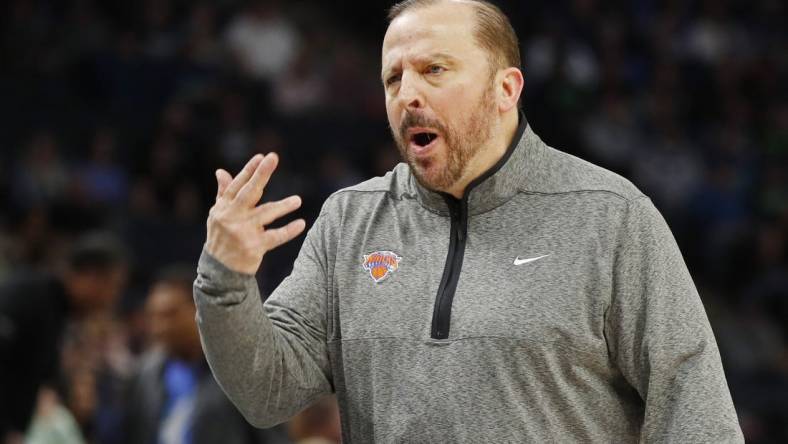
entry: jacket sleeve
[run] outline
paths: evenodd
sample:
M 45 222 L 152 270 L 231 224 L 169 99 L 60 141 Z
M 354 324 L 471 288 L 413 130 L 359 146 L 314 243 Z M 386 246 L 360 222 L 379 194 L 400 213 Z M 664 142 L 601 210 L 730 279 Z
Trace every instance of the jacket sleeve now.
M 743 438 L 726 381 L 715 339 L 699 296 L 676 243 L 665 221 L 648 198 L 642 197 L 628 203 L 614 256 L 612 300 L 606 314 L 605 332 L 611 357 L 630 384 L 637 390 L 644 401 L 644 419 L 641 431 L 641 443 L 679 442 L 684 443 L 741 443 Z
M 331 392 L 331 379 L 326 342 L 327 256 L 322 244 L 325 240 L 323 227 L 325 218 L 321 215 L 308 233 L 297 258 L 292 273 L 279 286 L 264 305 L 254 276 L 233 272 L 203 250 L 199 261 L 197 278 L 194 285 L 194 295 L 197 308 L 197 322 L 207 360 L 218 383 L 248 421 L 257 427 L 268 428 L 285 421 L 322 396 Z

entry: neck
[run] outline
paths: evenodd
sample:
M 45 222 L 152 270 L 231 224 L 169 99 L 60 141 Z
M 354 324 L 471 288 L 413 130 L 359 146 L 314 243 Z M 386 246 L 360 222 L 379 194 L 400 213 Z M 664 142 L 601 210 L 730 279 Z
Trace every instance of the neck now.
M 519 113 L 516 108 L 503 116 L 499 127 L 493 130 L 491 139 L 487 145 L 478 150 L 477 154 L 471 159 L 463 176 L 450 188 L 445 191 L 458 199 L 462 198 L 468 185 L 474 180 L 479 177 L 491 168 L 503 157 L 511 143 L 516 133 L 519 122 Z

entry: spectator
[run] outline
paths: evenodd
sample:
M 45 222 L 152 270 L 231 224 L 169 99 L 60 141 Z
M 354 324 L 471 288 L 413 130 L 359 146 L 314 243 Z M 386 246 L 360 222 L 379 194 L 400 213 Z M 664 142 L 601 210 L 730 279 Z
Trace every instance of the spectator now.
M 300 36 L 294 26 L 282 13 L 280 4 L 276 2 L 255 1 L 229 24 L 226 39 L 229 48 L 238 61 L 243 72 L 253 79 L 258 80 L 274 80 L 286 72 L 298 53 L 300 42 Z
M 96 131 L 90 149 L 90 159 L 78 170 L 82 191 L 91 202 L 116 206 L 124 202 L 127 196 L 128 188 L 126 173 L 116 159 L 116 139 L 112 130 L 108 128 L 103 128 Z
M 0 363 L 0 419 L 0 437 L 20 436 L 27 430 L 38 398 L 39 391 L 43 386 L 57 387 L 59 372 L 59 346 L 67 320 L 86 316 L 113 306 L 125 284 L 126 268 L 123 250 L 115 239 L 104 235 L 94 234 L 82 238 L 75 243 L 62 271 L 53 275 L 37 272 L 19 272 L 0 287 Z
M 13 183 L 13 192 L 16 202 L 22 206 L 29 207 L 44 203 L 50 203 L 62 197 L 68 182 L 68 170 L 60 157 L 58 141 L 50 131 L 41 130 L 34 134 L 25 152 L 23 160 L 16 170 L 16 176 Z
M 194 278 L 192 268 L 175 266 L 168 269 L 153 283 L 146 304 L 146 309 L 153 346 L 143 357 L 130 385 L 126 402 L 124 423 L 122 429 L 123 443 L 159 443 L 164 444 L 187 443 L 197 444 L 206 443 L 246 444 L 287 442 L 281 429 L 257 430 L 248 424 L 226 397 L 214 380 L 203 356 L 198 331 L 194 320 L 196 311 L 192 298 L 191 287 Z

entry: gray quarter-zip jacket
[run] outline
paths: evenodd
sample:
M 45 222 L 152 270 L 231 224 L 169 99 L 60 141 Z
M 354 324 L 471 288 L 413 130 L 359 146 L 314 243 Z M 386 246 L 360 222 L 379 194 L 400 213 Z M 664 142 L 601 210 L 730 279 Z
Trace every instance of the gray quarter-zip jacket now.
M 308 233 L 293 270 L 263 305 L 254 277 L 230 271 L 207 253 L 202 254 L 194 287 L 200 333 L 210 366 L 222 388 L 250 422 L 263 428 L 285 421 L 325 393 L 337 392 L 344 443 L 390 442 L 407 443 L 555 442 L 611 443 L 646 442 L 714 443 L 743 442 L 711 328 L 698 295 L 669 228 L 650 200 L 624 178 L 543 144 L 521 117 L 521 125 L 507 153 L 492 169 L 472 183 L 461 200 L 422 188 L 404 163 L 385 175 L 332 194 Z

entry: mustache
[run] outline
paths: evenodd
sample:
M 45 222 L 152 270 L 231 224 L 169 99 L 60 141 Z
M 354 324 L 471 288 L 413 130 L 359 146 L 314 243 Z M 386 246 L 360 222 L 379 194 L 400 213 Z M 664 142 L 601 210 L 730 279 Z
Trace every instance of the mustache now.
M 400 132 L 399 130 L 400 139 L 404 141 L 407 140 L 407 131 L 413 127 L 426 127 L 433 128 L 445 136 L 446 134 L 445 128 L 443 124 L 437 120 L 428 118 L 422 115 L 406 111 L 405 116 L 400 126 Z

